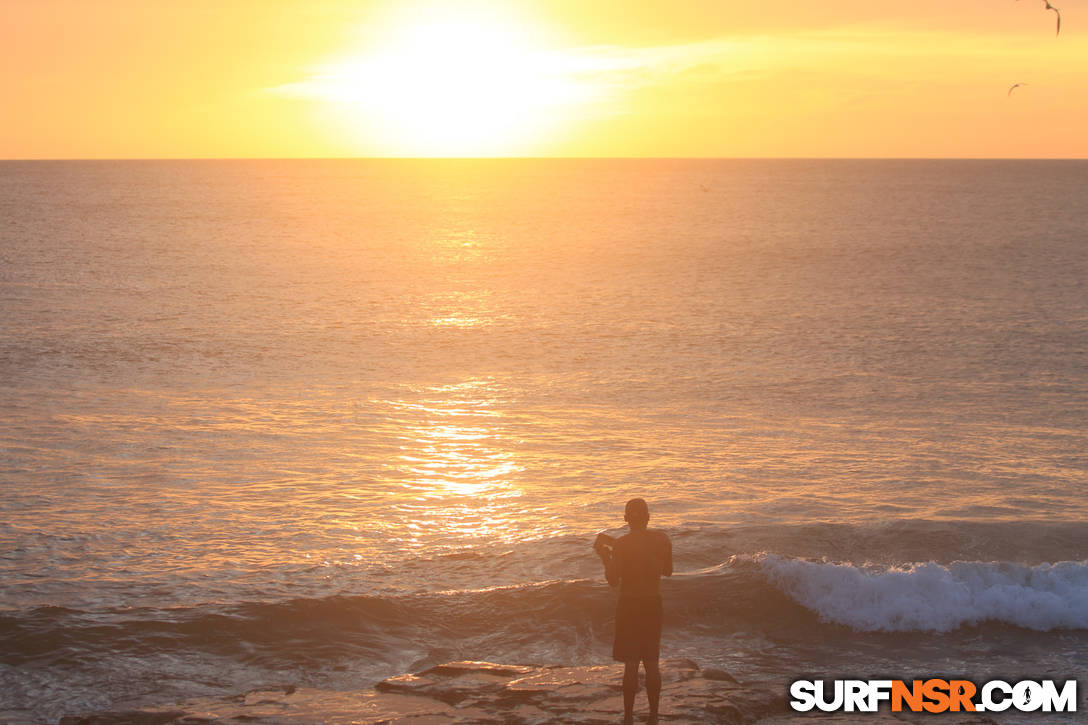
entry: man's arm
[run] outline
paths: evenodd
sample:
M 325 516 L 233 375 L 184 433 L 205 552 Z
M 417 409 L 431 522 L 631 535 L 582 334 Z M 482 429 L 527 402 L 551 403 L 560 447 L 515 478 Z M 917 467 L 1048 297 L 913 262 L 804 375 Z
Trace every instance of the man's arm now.
M 663 553 L 662 575 L 665 576 L 671 577 L 673 573 L 672 546 L 671 541 L 667 534 L 661 533 L 664 540 Z
M 605 566 L 605 576 L 607 581 L 612 588 L 618 586 L 620 579 L 620 564 L 619 562 L 620 546 L 613 546 L 609 554 L 600 556 Z

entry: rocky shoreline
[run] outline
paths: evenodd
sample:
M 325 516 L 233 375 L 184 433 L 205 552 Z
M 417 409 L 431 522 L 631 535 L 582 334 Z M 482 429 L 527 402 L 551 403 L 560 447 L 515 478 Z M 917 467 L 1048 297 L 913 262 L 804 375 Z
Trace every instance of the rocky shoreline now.
M 622 721 L 621 664 L 574 667 L 507 665 L 463 660 L 436 666 L 418 673 L 395 676 L 378 683 L 373 689 L 345 692 L 302 688 L 291 685 L 271 686 L 224 698 L 207 698 L 165 707 L 128 711 L 87 713 L 63 717 L 58 725 L 192 725 L 230 721 L 271 725 L 313 723 L 375 725 L 541 725 L 560 722 L 583 725 L 611 725 Z M 933 717 L 885 712 L 866 714 L 804 715 L 787 711 L 784 689 L 761 684 L 741 683 L 722 669 L 702 669 L 691 660 L 677 659 L 662 661 L 663 685 L 660 722 L 677 724 L 776 725 L 814 721 L 839 725 L 898 725 L 933 721 Z M 940 716 L 941 725 L 983 725 L 995 722 L 983 716 Z M 643 691 L 636 701 L 636 722 L 644 721 L 646 704 Z

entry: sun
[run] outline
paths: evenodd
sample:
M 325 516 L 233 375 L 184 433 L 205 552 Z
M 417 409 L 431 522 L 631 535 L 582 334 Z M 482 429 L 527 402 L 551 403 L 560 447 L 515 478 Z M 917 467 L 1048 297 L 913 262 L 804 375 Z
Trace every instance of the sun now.
M 532 26 L 512 18 L 489 12 L 425 12 L 382 33 L 380 41 L 364 50 L 329 63 L 304 85 L 310 94 L 335 107 L 339 123 L 354 143 L 387 156 L 496 156 L 525 154 L 564 123 L 571 108 L 585 97 L 585 88 L 572 77 L 561 53 L 548 49 Z

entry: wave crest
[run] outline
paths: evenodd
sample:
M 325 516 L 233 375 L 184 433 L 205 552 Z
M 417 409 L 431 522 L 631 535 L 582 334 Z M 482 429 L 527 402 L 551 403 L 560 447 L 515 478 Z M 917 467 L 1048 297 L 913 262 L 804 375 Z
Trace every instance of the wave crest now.
M 760 553 L 750 558 L 766 578 L 798 603 L 816 613 L 822 621 L 844 625 L 859 631 L 945 631 L 994 620 L 1034 630 L 1088 629 L 1088 561 L 1048 563 L 1031 566 L 1006 562 L 956 562 L 945 566 L 933 562 L 890 567 L 860 567 L 849 564 L 811 561 Z

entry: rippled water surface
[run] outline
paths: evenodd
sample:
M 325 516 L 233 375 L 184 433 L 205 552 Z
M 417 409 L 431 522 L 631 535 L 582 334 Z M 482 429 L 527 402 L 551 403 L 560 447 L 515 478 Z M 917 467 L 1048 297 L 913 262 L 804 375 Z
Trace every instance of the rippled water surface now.
M 707 660 L 735 656 L 775 672 L 777 652 L 833 668 L 833 654 L 785 623 L 827 627 L 877 667 L 888 667 L 886 632 L 915 631 L 913 657 L 932 666 L 946 636 L 961 638 L 960 673 L 1015 648 L 1039 668 L 1088 673 L 1088 502 L 1088 162 L 890 161 L 325 161 L 1 162 L 0 178 L 0 681 L 10 711 L 47 719 L 79 708 L 235 689 L 290 671 L 296 679 L 349 688 L 422 662 L 459 657 L 587 662 L 607 657 L 611 604 L 588 545 L 595 530 L 620 526 L 623 500 L 641 494 L 676 543 L 673 648 Z M 992 594 L 1003 586 L 1013 602 L 1058 597 L 1026 613 Z M 511 612 L 535 612 L 548 637 L 511 621 Z

